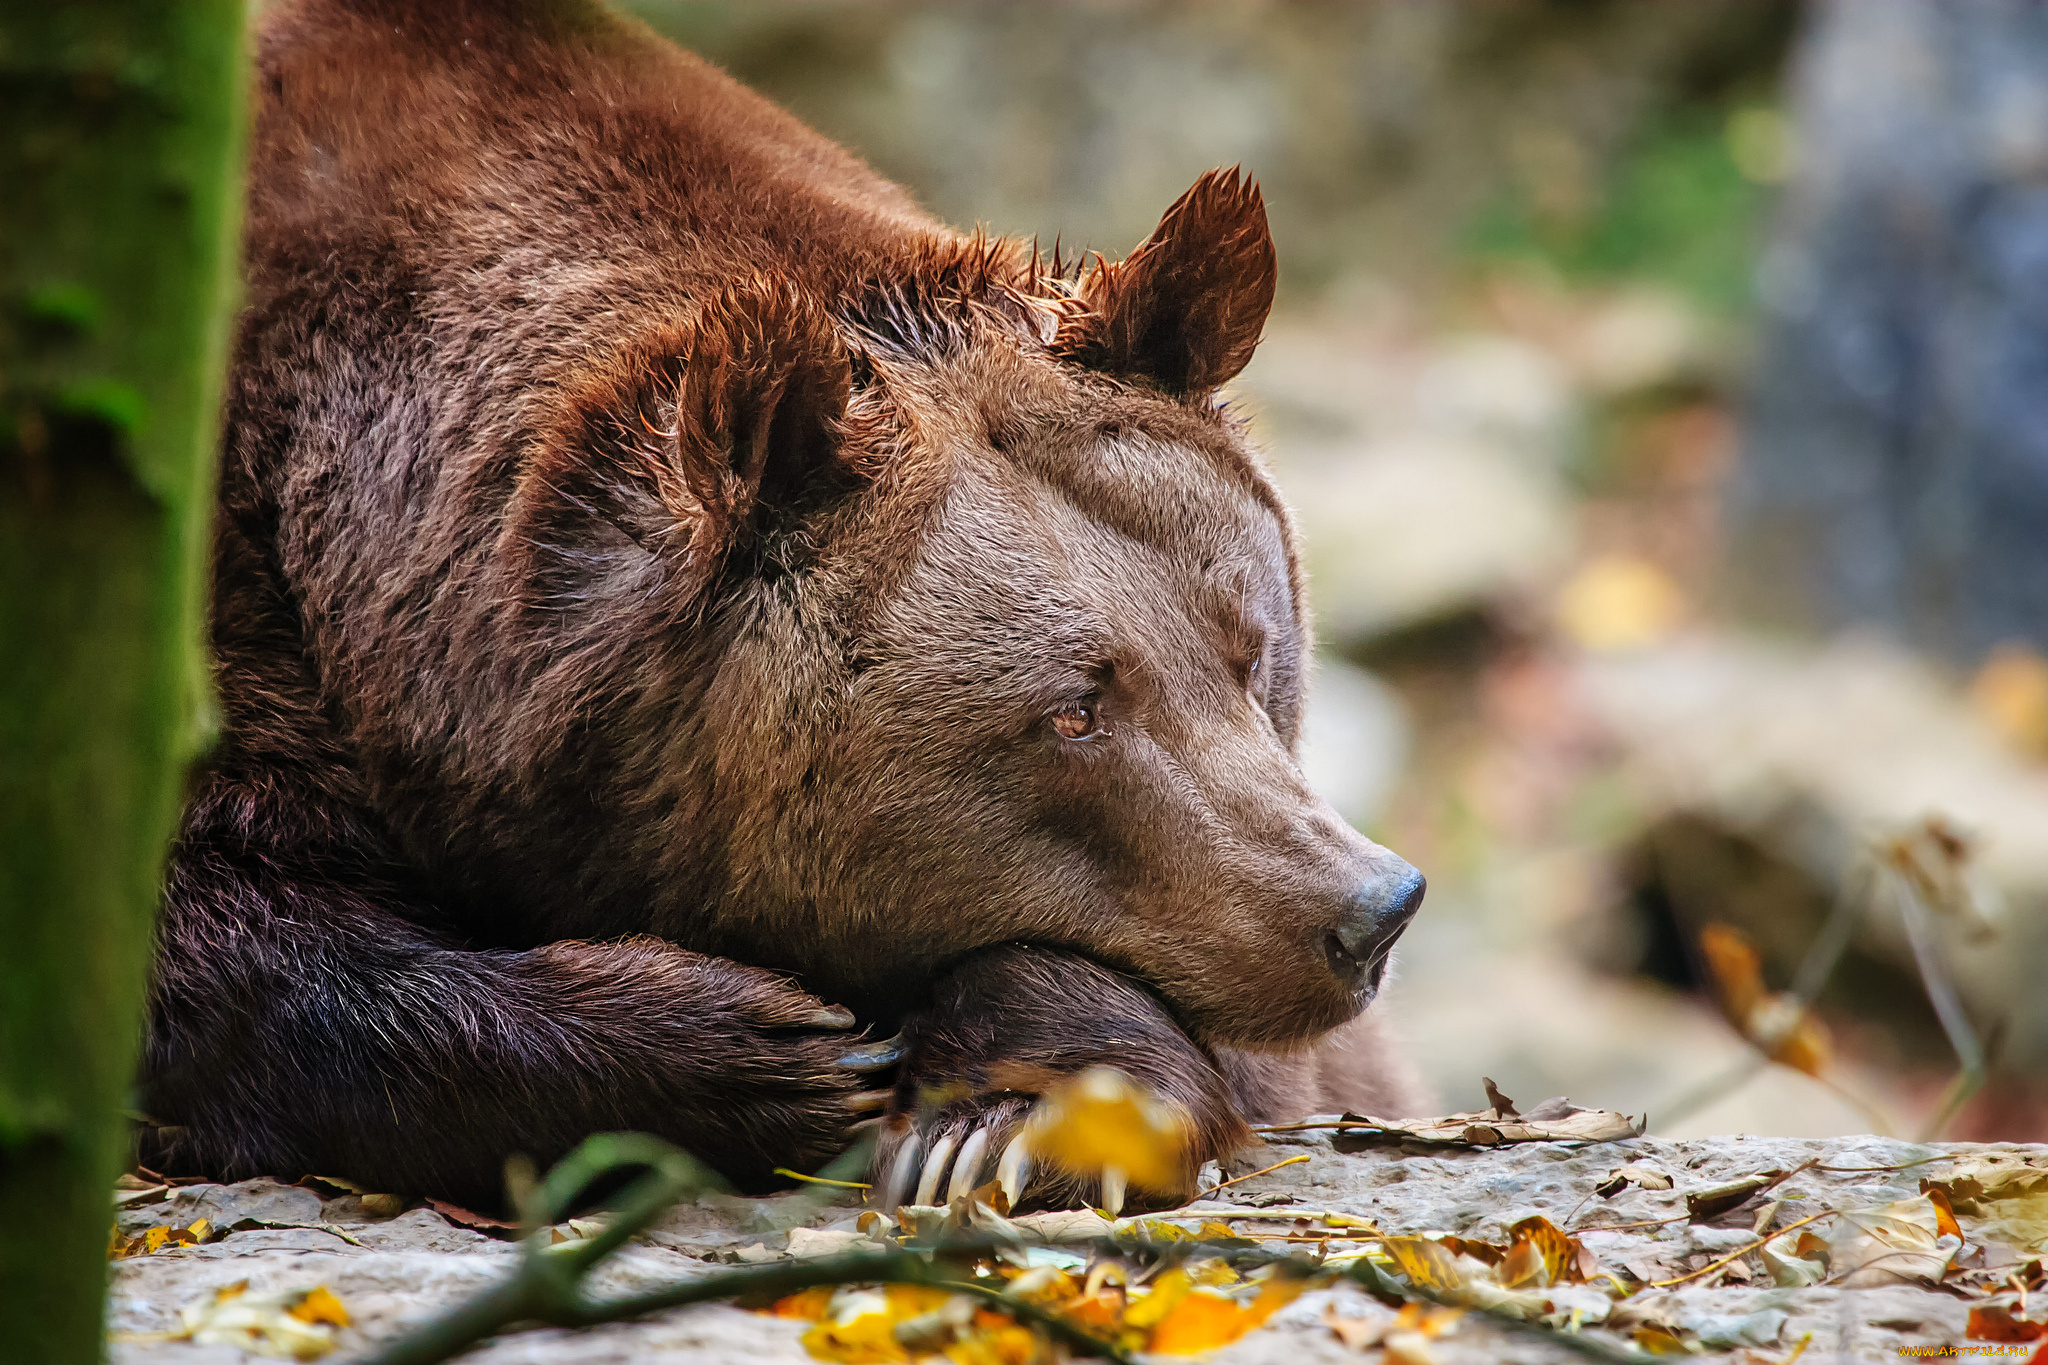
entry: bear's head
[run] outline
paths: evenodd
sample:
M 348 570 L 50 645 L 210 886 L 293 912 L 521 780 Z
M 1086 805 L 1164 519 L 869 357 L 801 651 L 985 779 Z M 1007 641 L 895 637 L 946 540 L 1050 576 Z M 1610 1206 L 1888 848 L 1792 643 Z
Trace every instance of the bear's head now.
M 1424 886 L 1415 869 L 1354 831 L 1308 786 L 1296 757 L 1309 643 L 1290 518 L 1215 391 L 1249 361 L 1273 298 L 1276 264 L 1258 189 L 1228 171 L 1200 179 L 1129 258 L 1070 277 L 1004 245 L 936 245 L 912 268 L 835 299 L 772 280 L 752 281 L 703 308 L 636 392 L 609 468 L 639 471 L 634 495 L 614 472 L 589 491 L 640 519 L 631 539 L 667 555 L 679 582 L 673 628 L 692 640 L 674 686 L 648 685 L 632 729 L 666 736 L 633 759 L 670 789 L 642 803 L 664 817 L 676 884 L 694 888 L 670 917 L 684 941 L 797 971 L 817 993 L 881 1012 L 964 952 L 1007 941 L 1069 948 L 1148 981 L 1197 1037 L 1232 1046 L 1285 1046 L 1345 1021 L 1368 1001 Z

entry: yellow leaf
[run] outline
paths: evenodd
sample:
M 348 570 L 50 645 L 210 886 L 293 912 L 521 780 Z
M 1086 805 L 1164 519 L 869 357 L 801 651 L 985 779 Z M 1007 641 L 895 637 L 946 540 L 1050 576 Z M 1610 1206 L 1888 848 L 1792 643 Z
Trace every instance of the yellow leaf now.
M 1676 627 L 1685 609 L 1682 594 L 1666 573 L 1655 564 L 1637 557 L 1614 555 L 1594 559 L 1575 573 L 1559 592 L 1557 618 L 1566 633 L 1587 649 L 1606 651 L 1634 650 L 1658 643 Z
M 1194 1288 L 1194 1282 L 1186 1270 L 1177 1267 L 1159 1276 L 1148 1293 L 1128 1308 L 1124 1315 L 1124 1326 L 1147 1331 L 1158 1326 Z
M 1094 1176 L 1111 1169 L 1121 1172 L 1130 1185 L 1160 1193 L 1180 1192 L 1192 1174 L 1188 1157 L 1190 1122 L 1183 1110 L 1147 1092 L 1122 1073 L 1108 1067 L 1090 1068 L 1046 1094 L 1035 1108 L 1024 1133 L 1031 1154 L 1080 1175 Z
M 224 1345 L 262 1356 L 307 1361 L 322 1357 L 334 1349 L 336 1326 L 346 1325 L 346 1314 L 335 1300 L 332 1309 L 340 1316 L 308 1320 L 293 1311 L 321 1291 L 288 1290 L 257 1295 L 248 1293 L 246 1280 L 225 1287 L 180 1311 L 184 1329 L 179 1335 L 200 1345 Z
M 1382 1240 L 1382 1245 L 1400 1272 L 1418 1287 L 1439 1291 L 1453 1291 L 1463 1286 L 1463 1277 L 1459 1270 L 1453 1253 L 1435 1241 L 1419 1237 L 1389 1237 Z
M 996 1314 L 976 1313 L 975 1330 L 945 1348 L 944 1357 L 958 1365 L 1032 1365 L 1039 1357 L 1039 1340 L 1032 1331 Z
M 1661 1324 L 1651 1323 L 1638 1327 L 1633 1334 L 1634 1344 L 1652 1356 L 1669 1356 L 1693 1354 L 1695 1349 L 1672 1329 Z
M 162 1249 L 170 1239 L 171 1228 L 159 1226 L 149 1229 L 144 1238 L 142 1248 L 143 1254 L 153 1254 Z
M 297 1304 L 287 1310 L 292 1317 L 306 1323 L 325 1323 L 337 1327 L 346 1327 L 350 1325 L 349 1315 L 339 1298 L 323 1285 L 313 1289 Z
M 1249 1311 L 1226 1298 L 1204 1291 L 1197 1291 L 1184 1296 L 1154 1329 L 1148 1348 L 1152 1352 L 1162 1354 L 1193 1354 L 1213 1349 L 1237 1340 L 1254 1326 Z
M 778 1300 L 765 1311 L 772 1316 L 813 1321 L 823 1318 L 829 1309 L 834 1292 L 834 1286 L 821 1284 Z
M 889 1365 L 910 1360 L 909 1352 L 897 1341 L 892 1316 L 885 1312 L 863 1314 L 847 1322 L 823 1321 L 802 1335 L 802 1344 L 814 1358 L 843 1365 Z

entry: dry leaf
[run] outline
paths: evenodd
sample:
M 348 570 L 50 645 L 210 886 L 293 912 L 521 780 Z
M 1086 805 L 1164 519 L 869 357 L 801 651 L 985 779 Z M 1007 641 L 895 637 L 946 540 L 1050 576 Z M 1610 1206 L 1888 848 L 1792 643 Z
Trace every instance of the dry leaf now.
M 1698 1354 L 1701 1348 L 1689 1342 L 1674 1329 L 1659 1323 L 1648 1323 L 1635 1329 L 1632 1335 L 1635 1346 L 1654 1356 L 1672 1356 Z
M 1658 1191 L 1672 1189 L 1674 1181 L 1669 1174 L 1646 1162 L 1639 1161 L 1628 1163 L 1615 1169 L 1595 1188 L 1594 1193 L 1603 1198 L 1612 1198 L 1631 1185 L 1648 1190 Z
M 1901 1282 L 1940 1283 L 1963 1245 L 1960 1236 L 1942 1230 L 1942 1211 L 1926 1194 L 1876 1207 L 1841 1212 L 1827 1245 L 1831 1278 L 1846 1287 L 1864 1287 Z
M 1922 1191 L 1943 1193 L 1955 1216 L 1975 1240 L 2002 1245 L 2026 1254 L 2048 1252 L 2048 1168 L 1998 1157 L 1960 1158 L 1945 1178 L 1921 1180 Z
M 1395 1319 L 1392 1315 L 1382 1315 L 1372 1318 L 1347 1318 L 1338 1314 L 1335 1302 L 1327 1303 L 1321 1322 L 1350 1350 L 1366 1350 L 1381 1343 Z
M 2009 1305 L 1987 1305 L 1970 1308 L 1965 1336 L 1968 1340 L 2004 1343 L 2022 1343 L 2048 1338 L 2048 1323 L 2013 1317 Z
M 1024 1133 L 1031 1154 L 1080 1175 L 1094 1176 L 1106 1171 L 1120 1171 L 1130 1185 L 1158 1193 L 1178 1193 L 1188 1179 L 1189 1118 L 1179 1107 L 1163 1101 L 1115 1069 L 1094 1066 L 1046 1094 L 1035 1107 Z
M 1298 1296 L 1307 1286 L 1308 1280 L 1276 1274 L 1265 1281 L 1252 1304 L 1242 1305 L 1205 1289 L 1195 1289 L 1179 1297 L 1168 1312 L 1158 1320 L 1145 1349 L 1156 1354 L 1194 1354 L 1229 1344 L 1265 1322 L 1270 1316 Z M 1131 1325 L 1135 1309 L 1124 1318 L 1127 1325 Z M 1150 1295 L 1140 1306 L 1151 1303 Z
M 1780 1287 L 1802 1287 L 1820 1283 L 1828 1273 L 1826 1243 L 1805 1228 L 1769 1240 L 1760 1250 L 1760 1256 L 1774 1283 Z
M 1741 1207 L 1760 1194 L 1774 1188 L 1789 1176 L 1785 1170 L 1774 1170 L 1686 1192 L 1684 1196 L 1690 1222 L 1706 1222 Z
M 150 1228 L 131 1238 L 123 1238 L 117 1230 L 111 1235 L 108 1254 L 111 1261 L 155 1254 L 180 1247 L 201 1245 L 215 1238 L 216 1230 L 208 1219 L 200 1218 L 185 1227 L 158 1226 Z
M 327 1354 L 334 1349 L 336 1329 L 349 1326 L 349 1316 L 339 1299 L 324 1287 L 249 1295 L 246 1280 L 226 1287 L 181 1310 L 182 1330 L 174 1335 L 201 1345 L 222 1345 L 273 1358 L 309 1361 Z
M 439 1199 L 428 1199 L 427 1205 L 452 1223 L 478 1231 L 506 1230 L 517 1231 L 519 1224 L 487 1216 Z
M 1339 1121 L 1334 1143 L 1337 1150 L 1347 1152 L 1407 1142 L 1431 1145 L 1484 1147 L 1532 1141 L 1611 1141 L 1641 1136 L 1645 1125 L 1616 1112 L 1584 1109 L 1561 1097 L 1549 1100 L 1528 1113 L 1512 1119 L 1502 1118 L 1493 1110 L 1456 1114 L 1433 1120 L 1394 1121 L 1346 1112 Z

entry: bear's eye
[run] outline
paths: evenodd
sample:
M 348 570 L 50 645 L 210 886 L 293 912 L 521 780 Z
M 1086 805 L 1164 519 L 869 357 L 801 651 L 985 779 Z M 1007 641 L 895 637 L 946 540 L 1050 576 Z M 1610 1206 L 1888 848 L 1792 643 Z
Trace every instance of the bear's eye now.
M 1097 707 L 1093 702 L 1079 702 L 1066 705 L 1050 713 L 1049 718 L 1055 730 L 1066 740 L 1081 740 L 1088 739 L 1105 733 Z

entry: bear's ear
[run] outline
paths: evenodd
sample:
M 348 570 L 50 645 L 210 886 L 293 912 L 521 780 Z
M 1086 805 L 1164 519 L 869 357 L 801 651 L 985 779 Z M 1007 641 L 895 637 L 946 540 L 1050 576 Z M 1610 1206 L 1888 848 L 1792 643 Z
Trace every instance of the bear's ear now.
M 696 319 L 676 364 L 672 464 L 705 521 L 692 540 L 723 545 L 742 527 L 794 513 L 850 483 L 851 470 L 840 458 L 841 430 L 852 386 L 849 354 L 823 307 L 791 286 L 756 278 L 710 300 Z
M 1079 283 L 1078 307 L 1061 321 L 1052 348 L 1066 359 L 1112 374 L 1143 379 L 1176 396 L 1202 395 L 1236 375 L 1250 361 L 1275 295 L 1277 263 L 1260 189 L 1235 168 L 1206 173 L 1168 209 L 1154 232 L 1121 263 L 1100 262 Z

